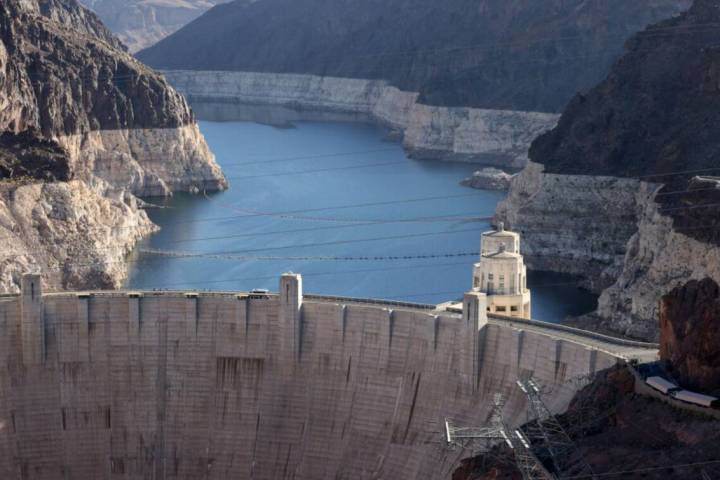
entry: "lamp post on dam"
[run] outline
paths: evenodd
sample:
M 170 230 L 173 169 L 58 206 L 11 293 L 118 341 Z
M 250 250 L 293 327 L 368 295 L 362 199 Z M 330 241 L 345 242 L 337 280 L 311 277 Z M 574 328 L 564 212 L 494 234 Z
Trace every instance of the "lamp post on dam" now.
M 487 294 L 487 312 L 514 317 L 527 319 L 531 319 L 531 293 L 527 286 L 527 271 L 520 250 L 520 235 L 504 229 L 504 224 L 500 222 L 497 229 L 482 233 L 481 239 L 481 250 L 480 261 L 474 264 L 473 275 L 473 291 Z

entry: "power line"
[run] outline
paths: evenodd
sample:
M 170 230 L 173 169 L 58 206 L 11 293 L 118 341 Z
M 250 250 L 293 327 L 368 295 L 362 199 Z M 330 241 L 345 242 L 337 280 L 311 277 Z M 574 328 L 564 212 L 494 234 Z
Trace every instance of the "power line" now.
M 342 152 L 323 154 L 288 157 L 275 157 L 265 160 L 260 160 L 243 162 L 229 163 L 224 163 L 220 166 L 223 168 L 228 167 L 263 164 L 303 160 L 309 160 L 341 157 L 346 156 L 363 155 L 377 153 L 381 153 L 398 152 L 399 146 L 395 148 L 378 149 L 355 151 Z
M 458 266 L 467 266 L 468 262 L 457 262 L 455 263 L 443 263 L 435 264 L 431 263 L 420 265 L 414 265 L 398 267 L 345 270 L 317 272 L 302 272 L 302 277 L 328 276 L 358 274 L 359 273 L 372 273 L 404 270 L 428 269 L 432 268 Z M 234 283 L 247 281 L 268 280 L 278 279 L 279 275 L 267 275 L 269 276 L 249 277 L 242 277 L 223 280 L 194 281 L 171 283 L 163 283 L 163 286 L 181 286 L 186 285 Z
M 360 243 L 380 241 L 395 240 L 436 236 L 451 235 L 462 233 L 476 233 L 478 229 L 463 229 L 459 230 L 455 230 L 435 232 L 428 232 L 387 236 L 353 239 L 339 240 L 324 242 L 320 242 L 301 244 L 293 244 L 278 246 L 269 246 L 260 248 L 239 250 L 211 252 L 168 252 L 175 256 L 218 255 L 232 255 L 279 250 L 309 248 Z M 140 249 L 140 253 L 161 254 L 164 250 L 156 249 Z
M 238 180 L 253 179 L 269 177 L 274 177 L 292 175 L 301 175 L 335 171 L 353 170 L 357 169 L 372 168 L 407 164 L 407 160 L 398 161 L 384 162 L 368 164 L 336 167 L 330 167 L 319 169 L 272 173 L 252 175 L 248 175 L 231 177 L 226 177 L 227 180 Z

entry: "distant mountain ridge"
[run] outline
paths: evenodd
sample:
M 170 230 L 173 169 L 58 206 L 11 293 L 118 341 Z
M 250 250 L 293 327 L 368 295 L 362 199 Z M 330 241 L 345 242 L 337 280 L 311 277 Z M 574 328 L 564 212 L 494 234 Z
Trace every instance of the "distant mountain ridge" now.
M 450 0 L 443 2 L 432 0 L 263 0 L 255 3 L 237 1 L 218 6 L 156 45 L 138 53 L 138 58 L 156 68 L 172 70 L 209 70 L 311 74 L 323 76 L 387 80 L 403 90 L 420 92 L 420 101 L 432 105 L 554 112 L 559 111 L 576 92 L 589 88 L 602 78 L 621 53 L 625 39 L 649 24 L 676 14 L 689 6 L 689 0 L 484 0 Z
M 151 45 L 187 24 L 215 5 L 226 2 L 231 0 L 80 0 L 83 5 L 97 13 L 103 21 L 120 39 L 132 51 L 136 51 Z

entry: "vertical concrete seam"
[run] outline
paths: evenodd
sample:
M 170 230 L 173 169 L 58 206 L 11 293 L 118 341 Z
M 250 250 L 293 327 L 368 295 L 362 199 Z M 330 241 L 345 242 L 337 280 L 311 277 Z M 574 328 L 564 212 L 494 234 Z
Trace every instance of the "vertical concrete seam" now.
M 394 333 L 395 325 L 395 311 L 391 309 L 389 310 L 388 311 L 388 334 L 389 332 L 388 344 L 389 348 L 392 348 L 393 337 Z
M 557 380 L 558 375 L 562 358 L 563 340 L 555 340 L 555 357 L 554 378 Z
M 302 347 L 305 327 L 304 320 L 305 306 L 301 304 L 297 313 L 297 333 L 298 337 L 296 345 L 297 349 L 297 361 L 299 362 L 302 357 Z
M 344 304 L 340 306 L 340 317 L 342 337 L 342 344 L 344 345 L 345 344 L 347 328 L 347 305 Z
M 526 334 L 525 330 L 519 330 L 517 340 L 517 364 L 518 370 L 520 369 L 525 339 Z
M 598 351 L 594 349 L 591 349 L 590 352 L 589 364 L 588 369 L 588 373 L 593 374 L 597 371 L 597 365 Z

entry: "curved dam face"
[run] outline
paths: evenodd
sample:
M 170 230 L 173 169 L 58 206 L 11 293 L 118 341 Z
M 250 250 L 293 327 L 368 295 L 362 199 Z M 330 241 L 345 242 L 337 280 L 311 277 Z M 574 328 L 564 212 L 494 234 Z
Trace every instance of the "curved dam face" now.
M 426 307 L 303 296 L 299 276 L 282 277 L 279 295 L 253 296 L 235 294 L 151 292 L 140 293 L 42 294 L 37 276 L 26 276 L 21 296 L 0 298 L 0 479 L 44 479 L 393 479 L 448 478 L 457 463 L 471 452 L 444 449 L 442 434 L 446 417 L 459 425 L 484 425 L 495 393 L 506 394 L 505 418 L 511 425 L 525 422 L 525 398 L 514 385 L 519 375 L 530 375 L 549 388 L 551 408 L 563 409 L 576 389 L 566 380 L 615 364 L 615 356 L 537 332 L 487 322 L 483 294 L 466 294 L 461 314 Z

